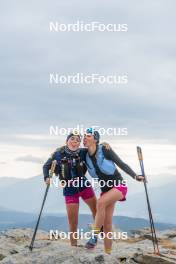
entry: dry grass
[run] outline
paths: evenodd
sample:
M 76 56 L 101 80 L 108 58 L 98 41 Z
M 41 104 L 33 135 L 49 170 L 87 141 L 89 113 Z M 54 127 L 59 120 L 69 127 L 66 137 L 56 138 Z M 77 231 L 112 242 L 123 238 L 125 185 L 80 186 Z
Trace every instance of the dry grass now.
M 171 242 L 173 241 L 167 240 L 162 240 L 160 243 L 162 246 L 168 249 L 172 249 L 176 250 L 176 243 Z

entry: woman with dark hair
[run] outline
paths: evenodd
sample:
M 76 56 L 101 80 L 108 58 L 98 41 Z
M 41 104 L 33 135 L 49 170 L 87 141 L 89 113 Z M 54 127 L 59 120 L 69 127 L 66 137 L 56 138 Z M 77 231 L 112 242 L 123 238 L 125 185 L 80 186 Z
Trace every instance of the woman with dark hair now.
M 105 252 L 110 254 L 112 249 L 112 239 L 107 237 L 107 233 L 112 232 L 112 221 L 114 209 L 115 205 L 117 201 L 126 201 L 127 187 L 125 183 L 124 185 L 124 181 L 116 166 L 116 165 L 134 179 L 140 181 L 144 181 L 144 176 L 138 176 L 128 165 L 123 162 L 111 148 L 107 149 L 102 145 L 99 144 L 100 137 L 99 132 L 91 128 L 87 130 L 84 136 L 84 146 L 88 148 L 88 152 L 86 155 L 86 163 L 89 174 L 93 177 L 98 179 L 99 182 L 104 182 L 103 187 L 100 188 L 102 192 L 100 197 L 97 202 L 97 209 L 94 226 L 92 232 L 92 236 L 85 246 L 89 249 L 95 247 L 97 243 L 98 235 L 100 232 L 102 225 L 103 227 L 103 231 L 105 235 L 104 246 Z
M 77 232 L 78 221 L 79 207 L 79 198 L 81 197 L 84 201 L 89 207 L 91 211 L 94 219 L 96 212 L 96 197 L 92 187 L 85 176 L 87 170 L 85 162 L 86 157 L 87 149 L 83 148 L 79 148 L 81 141 L 81 135 L 77 132 L 73 132 L 68 135 L 66 142 L 66 145 L 62 147 L 57 149 L 46 162 L 43 167 L 44 181 L 45 179 L 46 184 L 50 184 L 49 172 L 53 160 L 57 160 L 57 164 L 55 174 L 60 176 L 58 177 L 62 183 L 64 182 L 63 194 L 65 198 L 66 207 L 69 225 L 71 234 L 70 241 L 72 246 L 77 246 L 77 239 L 74 238 L 74 233 Z M 76 184 L 73 183 L 77 180 Z

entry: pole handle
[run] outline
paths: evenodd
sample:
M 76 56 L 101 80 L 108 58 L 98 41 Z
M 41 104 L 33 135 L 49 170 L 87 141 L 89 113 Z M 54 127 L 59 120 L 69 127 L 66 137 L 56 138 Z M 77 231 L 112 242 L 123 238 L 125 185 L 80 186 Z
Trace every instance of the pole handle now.
M 57 161 L 55 160 L 53 160 L 52 163 L 49 175 L 51 179 L 52 175 L 53 176 L 57 163 Z
M 143 160 L 142 150 L 141 147 L 137 146 L 137 151 L 138 157 L 140 161 L 144 161 Z

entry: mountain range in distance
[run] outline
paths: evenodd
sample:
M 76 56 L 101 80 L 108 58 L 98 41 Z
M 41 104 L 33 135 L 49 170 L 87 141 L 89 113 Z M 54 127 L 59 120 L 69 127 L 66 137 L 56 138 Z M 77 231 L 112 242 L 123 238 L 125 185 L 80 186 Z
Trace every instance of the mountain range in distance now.
M 17 212 L 36 214 L 39 212 L 43 198 L 46 186 L 43 180 L 43 176 L 35 176 L 35 177 L 24 179 L 1 177 L 0 180 L 0 209 L 11 211 L 19 211 Z M 169 223 L 176 224 L 176 212 L 174 209 L 174 204 L 176 203 L 176 199 L 175 192 L 176 182 L 171 182 L 173 183 L 166 184 L 159 187 L 148 187 L 149 195 L 154 219 L 158 222 Z M 115 214 L 120 215 L 137 218 L 141 218 L 148 219 L 148 213 L 147 209 L 145 193 L 142 185 L 139 190 L 143 189 L 143 192 L 135 193 L 127 195 L 127 201 L 116 204 Z M 53 214 L 57 215 L 60 214 L 66 214 L 65 203 L 61 188 L 52 187 L 49 191 L 48 195 L 44 209 L 44 213 Z M 82 201 L 80 204 L 80 214 L 89 214 L 89 210 L 87 206 Z

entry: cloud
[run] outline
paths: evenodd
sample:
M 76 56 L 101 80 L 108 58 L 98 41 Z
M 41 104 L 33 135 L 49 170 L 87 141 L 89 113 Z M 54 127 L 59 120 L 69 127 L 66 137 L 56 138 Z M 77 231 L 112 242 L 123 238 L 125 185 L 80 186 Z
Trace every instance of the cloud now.
M 25 155 L 27 156 L 22 156 L 15 159 L 17 161 L 31 162 L 36 163 L 42 164 L 43 163 L 43 159 L 41 158 L 30 155 Z
M 169 166 L 168 169 L 175 170 L 176 170 L 176 166 Z
M 3 66 L 0 80 L 2 89 L 1 94 L 2 101 L 0 105 L 1 133 L 6 139 L 15 134 L 47 134 L 50 125 L 72 126 L 76 123 L 87 125 L 94 124 L 105 126 L 119 126 L 128 127 L 130 138 L 162 138 L 167 139 L 171 142 L 176 142 L 175 131 L 176 127 L 173 113 L 176 109 L 175 72 L 176 64 L 175 59 L 175 51 L 176 37 L 173 33 L 173 25 L 176 3 L 168 3 L 159 0 L 152 3 L 147 1 L 131 3 L 127 1 L 91 1 L 84 3 L 79 0 L 74 0 L 70 2 L 61 2 L 55 1 L 49 2 L 37 1 L 30 1 L 29 5 L 21 1 L 15 2 L 10 10 L 8 4 L 13 5 L 7 0 L 1 9 L 2 20 L 1 39 L 1 62 Z M 49 87 L 48 80 L 50 72 L 57 72 L 66 74 L 79 72 L 88 73 L 128 73 L 130 83 L 126 86 L 110 86 L 88 85 Z M 128 23 L 129 33 L 122 34 L 105 32 L 97 33 L 49 33 L 49 22 L 54 20 L 64 23 L 75 22 L 80 19 L 86 22 L 97 21 L 108 23 Z

